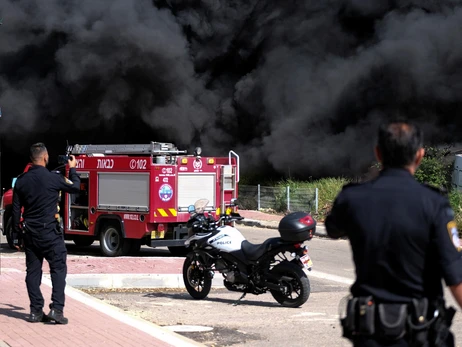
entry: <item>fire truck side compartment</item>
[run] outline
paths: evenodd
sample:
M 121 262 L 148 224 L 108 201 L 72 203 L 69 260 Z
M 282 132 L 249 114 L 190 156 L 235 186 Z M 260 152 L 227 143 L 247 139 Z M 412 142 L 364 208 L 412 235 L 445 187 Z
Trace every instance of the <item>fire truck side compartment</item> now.
M 67 230 L 77 230 L 83 233 L 88 233 L 88 227 L 83 226 L 83 220 L 78 218 L 81 217 L 86 218 L 88 224 L 88 212 L 89 198 L 88 194 L 89 188 L 89 172 L 78 172 L 81 182 L 81 188 L 80 193 L 74 194 L 67 194 L 67 201 L 69 208 L 68 218 L 66 224 Z M 75 219 L 81 223 L 79 229 L 75 225 Z
M 204 198 L 209 200 L 209 204 L 215 208 L 216 208 L 216 177 L 215 173 L 180 173 L 178 176 L 178 209 L 181 210 L 187 211 L 188 206 L 192 205 L 199 199 Z
M 146 212 L 149 211 L 149 173 L 124 173 L 100 172 L 98 175 L 98 209 L 103 210 L 130 211 Z

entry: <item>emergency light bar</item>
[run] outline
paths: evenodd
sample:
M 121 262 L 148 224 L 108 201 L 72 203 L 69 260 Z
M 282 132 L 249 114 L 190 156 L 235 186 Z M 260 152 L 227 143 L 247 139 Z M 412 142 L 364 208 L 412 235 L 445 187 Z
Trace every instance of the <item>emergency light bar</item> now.
M 185 150 L 180 151 L 172 143 L 166 143 L 152 142 L 149 144 L 129 144 L 107 145 L 102 144 L 100 145 L 91 145 L 93 144 L 83 145 L 77 144 L 67 147 L 67 153 L 75 155 L 86 154 L 113 154 L 150 155 L 179 154 L 184 154 L 188 152 Z

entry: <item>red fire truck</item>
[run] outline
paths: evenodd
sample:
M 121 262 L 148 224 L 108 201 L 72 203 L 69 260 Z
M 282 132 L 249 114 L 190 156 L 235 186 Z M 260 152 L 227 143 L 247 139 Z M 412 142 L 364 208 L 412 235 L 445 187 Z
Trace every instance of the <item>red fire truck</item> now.
M 153 247 L 168 247 L 171 253 L 177 255 L 185 255 L 184 239 L 189 235 L 185 224 L 189 218 L 188 207 L 201 197 L 210 200 L 208 208 L 211 212 L 217 214 L 229 207 L 233 199 L 237 199 L 239 176 L 239 157 L 234 151 L 230 151 L 227 157 L 202 157 L 200 147 L 191 155 L 179 150 L 171 143 L 152 142 L 148 144 L 86 145 L 76 144 L 67 148 L 67 154 L 75 155 L 77 162 L 77 171 L 81 180 L 81 189 L 79 194 L 63 194 L 60 214 L 65 237 L 79 246 L 90 246 L 95 240 L 99 240 L 102 254 L 106 256 L 116 256 L 132 254 L 138 251 L 143 244 Z M 0 224 L 8 225 L 12 207 L 2 202 L 3 216 L 0 215 Z M 66 165 L 65 172 L 67 177 L 69 169 Z

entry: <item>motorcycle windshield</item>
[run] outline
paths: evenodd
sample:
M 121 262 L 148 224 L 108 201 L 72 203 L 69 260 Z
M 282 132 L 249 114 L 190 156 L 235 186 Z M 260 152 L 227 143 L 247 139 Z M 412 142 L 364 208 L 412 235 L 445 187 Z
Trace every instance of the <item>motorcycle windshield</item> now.
M 206 205 L 207 206 L 209 202 L 209 200 L 207 199 L 200 199 L 196 201 L 194 205 L 195 209 L 195 212 L 201 214 L 199 213 L 204 213 Z

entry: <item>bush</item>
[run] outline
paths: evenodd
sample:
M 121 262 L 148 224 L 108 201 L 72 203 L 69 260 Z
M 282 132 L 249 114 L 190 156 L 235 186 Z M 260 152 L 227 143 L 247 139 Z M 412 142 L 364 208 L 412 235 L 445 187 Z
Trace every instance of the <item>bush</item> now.
M 462 232 L 462 193 L 452 188 L 451 183 L 453 166 L 453 162 L 450 155 L 450 146 L 439 148 L 429 146 L 425 147 L 426 153 L 415 175 L 416 180 L 422 183 L 430 184 L 445 189 L 449 192 L 449 197 L 450 203 L 455 213 L 455 220 L 460 231 Z M 295 181 L 291 179 L 277 182 L 271 184 L 282 189 L 276 196 L 275 211 L 282 212 L 286 208 L 285 195 L 286 186 L 290 186 L 291 190 L 295 190 L 299 188 L 318 188 L 318 212 L 316 216 L 318 221 L 323 221 L 329 212 L 336 197 L 344 185 L 350 182 L 349 179 L 341 177 L 332 177 L 309 181 Z M 377 163 L 373 168 L 380 169 L 380 167 Z
M 426 147 L 426 153 L 418 169 L 415 174 L 416 179 L 420 182 L 429 184 L 448 190 L 448 196 L 451 206 L 454 211 L 455 215 L 454 219 L 457 225 L 459 231 L 462 231 L 462 192 L 456 190 L 451 184 L 453 167 L 453 162 L 450 158 L 450 146 L 442 148 Z
M 462 192 L 455 190 L 457 189 L 452 189 L 449 193 L 449 198 L 450 204 L 455 214 L 455 218 L 454 219 L 457 225 L 459 232 L 462 232 Z
M 426 147 L 426 153 L 418 169 L 415 174 L 415 178 L 420 182 L 429 184 L 449 190 L 450 189 L 452 170 L 453 165 L 449 158 L 450 151 L 448 147 L 442 148 Z

